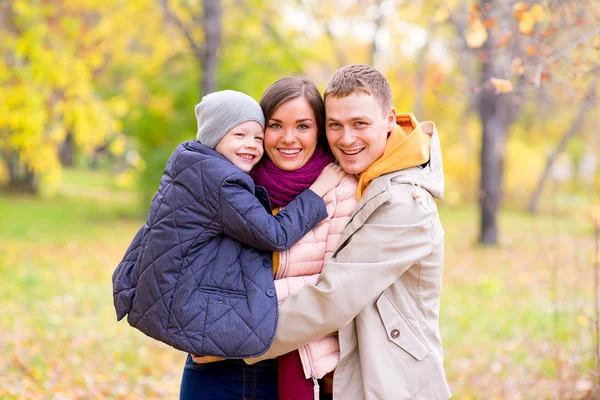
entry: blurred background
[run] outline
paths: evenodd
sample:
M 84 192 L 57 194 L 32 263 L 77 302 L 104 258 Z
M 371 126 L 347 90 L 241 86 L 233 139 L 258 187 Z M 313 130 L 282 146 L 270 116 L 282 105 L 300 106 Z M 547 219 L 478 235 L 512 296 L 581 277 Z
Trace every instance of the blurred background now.
M 398 112 L 413 112 L 419 120 L 435 120 L 441 137 L 446 175 L 446 197 L 440 204 L 447 249 L 441 317 L 447 375 L 455 399 L 598 399 L 598 290 L 598 230 L 600 223 L 600 107 L 598 101 L 600 70 L 600 0 L 547 0 L 518 2 L 511 0 L 338 0 L 4 0 L 0 2 L 0 355 L 0 399 L 176 399 L 185 355 L 130 328 L 125 321 L 117 323 L 112 303 L 111 275 L 144 218 L 168 157 L 178 143 L 195 137 L 194 105 L 208 92 L 224 89 L 241 90 L 258 99 L 270 83 L 286 75 L 305 74 L 322 89 L 335 69 L 349 63 L 369 63 L 380 69 L 391 82 Z

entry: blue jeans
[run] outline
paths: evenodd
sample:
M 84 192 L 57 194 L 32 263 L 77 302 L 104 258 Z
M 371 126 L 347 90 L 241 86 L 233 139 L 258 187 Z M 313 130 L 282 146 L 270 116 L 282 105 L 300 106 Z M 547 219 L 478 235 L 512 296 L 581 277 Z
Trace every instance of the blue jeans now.
M 276 360 L 268 360 L 252 365 L 248 365 L 242 360 L 227 360 L 205 364 L 195 364 L 188 354 L 184 370 L 180 391 L 180 400 L 278 400 L 277 375 L 277 365 Z

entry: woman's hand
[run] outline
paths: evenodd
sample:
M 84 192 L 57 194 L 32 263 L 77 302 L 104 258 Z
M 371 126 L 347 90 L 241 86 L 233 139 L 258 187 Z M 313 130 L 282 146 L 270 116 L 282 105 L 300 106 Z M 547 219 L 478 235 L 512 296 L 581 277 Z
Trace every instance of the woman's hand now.
M 192 360 L 197 364 L 203 364 L 210 363 L 218 361 L 222 361 L 226 359 L 222 358 L 213 356 L 205 356 L 193 354 L 191 354 Z
M 323 170 L 315 182 L 308 188 L 317 194 L 322 197 L 328 192 L 339 184 L 343 178 L 345 174 L 341 167 L 333 163 L 329 163 Z

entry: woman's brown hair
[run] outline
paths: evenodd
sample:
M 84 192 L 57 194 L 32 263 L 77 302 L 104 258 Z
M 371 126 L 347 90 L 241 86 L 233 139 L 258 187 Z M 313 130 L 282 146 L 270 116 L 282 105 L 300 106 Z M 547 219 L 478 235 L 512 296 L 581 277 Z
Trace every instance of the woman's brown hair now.
M 284 103 L 291 100 L 302 97 L 306 100 L 313 112 L 316 120 L 318 140 L 318 144 L 322 145 L 325 149 L 329 149 L 325 133 L 325 109 L 323 99 L 316 85 L 309 79 L 303 76 L 292 76 L 279 79 L 269 86 L 263 94 L 260 100 L 260 105 L 263 111 L 267 126 L 269 120 L 277 108 Z

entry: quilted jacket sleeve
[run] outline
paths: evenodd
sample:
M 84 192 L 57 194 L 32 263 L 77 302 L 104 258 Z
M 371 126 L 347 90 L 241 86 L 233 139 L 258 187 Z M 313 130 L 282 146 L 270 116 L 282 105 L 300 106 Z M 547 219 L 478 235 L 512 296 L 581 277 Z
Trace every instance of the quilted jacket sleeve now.
M 112 277 L 113 285 L 113 296 L 114 304 L 117 315 L 117 320 L 120 320 L 130 311 L 133 297 L 135 293 L 135 289 L 132 283 L 132 273 L 134 266 L 137 261 L 142 245 L 142 241 L 146 228 L 145 224 L 137 232 L 132 242 L 127 250 L 123 259 L 115 270 Z
M 316 225 L 320 221 L 328 216 L 324 201 L 317 194 L 310 190 L 305 190 L 283 210 L 274 216 L 268 213 L 251 191 L 243 178 L 234 173 L 222 183 L 219 196 L 220 200 L 220 216 L 224 234 L 232 238 L 255 248 L 268 251 L 284 250 L 291 247 Z

